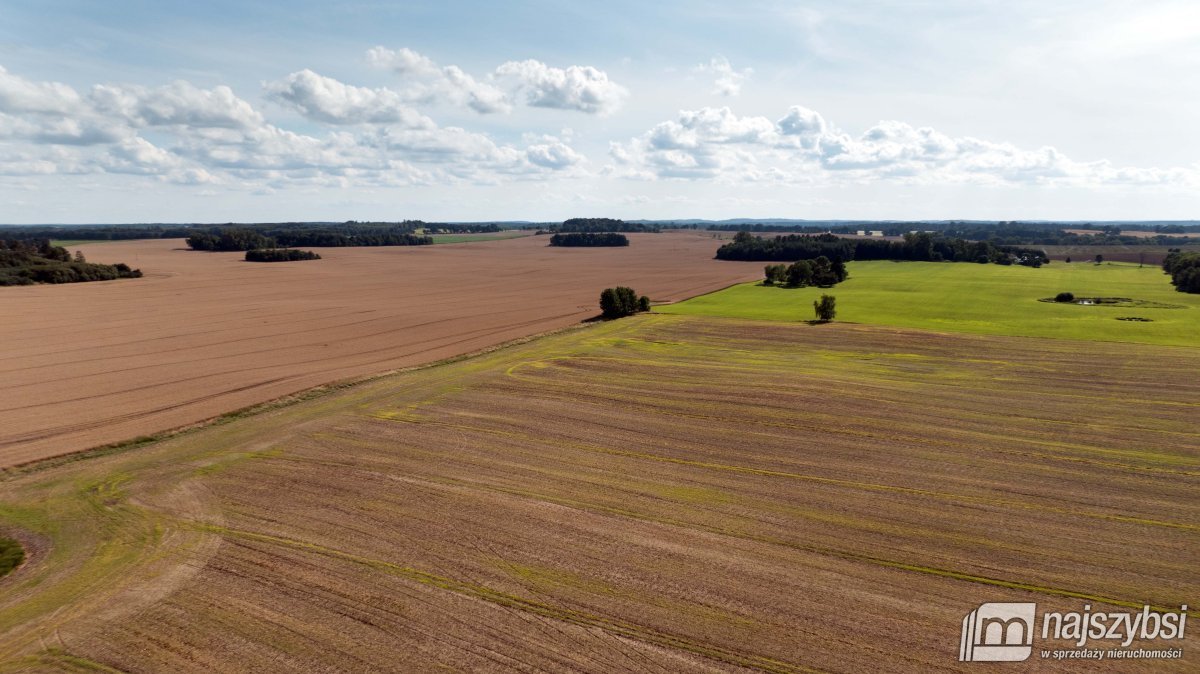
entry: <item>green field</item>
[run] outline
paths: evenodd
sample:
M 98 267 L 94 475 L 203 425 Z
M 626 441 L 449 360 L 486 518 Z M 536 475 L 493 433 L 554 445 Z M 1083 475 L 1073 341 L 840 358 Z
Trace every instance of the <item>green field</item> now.
M 1200 346 L 1200 296 L 1176 292 L 1160 268 L 1130 264 L 1053 263 L 1039 268 L 974 264 L 870 261 L 849 263 L 850 278 L 833 289 L 806 288 L 792 289 L 744 284 L 672 305 L 655 307 L 657 313 L 722 316 L 775 321 L 799 321 L 813 319 L 812 301 L 825 292 L 837 296 L 838 321 L 928 329 L 939 331 L 1194 346 Z M 1164 308 L 1141 306 L 1087 306 L 1038 302 L 1067 290 L 1079 297 L 1120 297 L 1180 307 Z M 1152 322 L 1121 321 L 1117 317 L 1141 317 Z

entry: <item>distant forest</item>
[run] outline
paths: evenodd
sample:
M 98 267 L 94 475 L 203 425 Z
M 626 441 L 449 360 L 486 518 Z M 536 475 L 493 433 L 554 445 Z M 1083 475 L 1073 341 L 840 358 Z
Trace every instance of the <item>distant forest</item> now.
M 136 226 L 114 225 L 98 225 L 94 226 L 65 227 L 61 226 L 9 226 L 0 228 L 5 238 L 23 240 L 122 240 L 168 238 L 184 238 L 194 231 L 191 226 L 181 225 L 158 225 Z
M 1049 261 L 1044 252 L 1035 249 L 1012 246 L 999 246 L 987 241 L 969 241 L 958 238 L 949 238 L 926 233 L 906 234 L 903 241 L 876 239 L 848 239 L 829 234 L 813 235 L 782 235 L 771 238 L 757 237 L 747 232 L 739 232 L 731 242 L 721 246 L 716 253 L 716 259 L 751 261 L 791 261 L 815 259 L 822 256 L 834 261 L 871 260 L 947 261 L 989 263 L 1006 265 L 1017 264 L 1036 267 Z
M 609 232 L 598 233 L 594 232 L 572 232 L 570 233 L 556 233 L 551 237 L 549 245 L 563 247 L 614 247 L 629 246 L 629 239 L 622 234 Z
M 429 223 L 418 220 L 405 220 L 397 222 L 370 222 L 348 221 L 341 223 L 294 222 L 205 225 L 99 225 L 77 226 L 13 226 L 0 228 L 5 238 L 25 240 L 53 239 L 58 240 L 119 240 L 173 238 L 187 238 L 199 233 L 210 234 L 233 229 L 256 232 L 266 237 L 276 238 L 282 245 L 338 246 L 363 245 L 421 245 L 409 243 L 367 243 L 420 231 L 424 234 L 469 233 L 491 233 L 501 231 L 501 227 L 493 223 L 454 224 L 448 223 Z M 298 243 L 283 243 L 292 238 Z M 305 243 L 319 239 L 323 243 Z
M 1200 229 L 1188 229 L 1180 225 L 1158 225 L 1151 227 L 1156 236 L 1135 236 L 1123 234 L 1120 227 L 1112 225 L 1092 225 L 1085 223 L 1026 223 L 1015 221 L 1002 221 L 998 223 L 940 222 L 913 222 L 897 223 L 864 221 L 835 225 L 775 225 L 768 223 L 710 225 L 706 228 L 711 231 L 743 231 L 780 234 L 789 233 L 818 234 L 829 232 L 837 234 L 853 234 L 861 230 L 882 231 L 885 236 L 900 236 L 913 232 L 930 232 L 946 237 L 990 242 L 996 245 L 1021 246 L 1044 245 L 1200 245 L 1200 239 L 1171 235 L 1200 234 Z M 1068 229 L 1097 230 L 1098 234 L 1079 234 L 1067 232 Z
M 38 240 L 0 240 L 0 286 L 70 283 L 142 277 L 142 272 L 123 263 L 113 265 L 88 263 L 79 251 L 73 257 L 65 248 L 51 245 L 48 239 Z

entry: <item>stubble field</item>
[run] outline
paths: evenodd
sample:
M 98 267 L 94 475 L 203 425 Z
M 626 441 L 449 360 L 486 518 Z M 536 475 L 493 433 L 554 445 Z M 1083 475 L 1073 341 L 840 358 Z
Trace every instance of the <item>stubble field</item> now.
M 145 448 L 6 477 L 0 489 L 0 520 L 33 551 L 31 562 L 0 582 L 0 669 L 108 667 L 126 671 L 442 671 L 966 671 L 956 660 L 962 616 L 984 601 L 1037 601 L 1040 609 L 1140 610 L 1142 603 L 1173 610 L 1199 595 L 1194 556 L 1200 532 L 1200 382 L 1178 374 L 1200 370 L 1200 349 L 935 333 L 842 324 L 812 326 L 658 314 L 582 328 L 456 363 L 410 372 L 192 432 Z M 1126 663 L 1130 671 L 1185 671 L 1186 661 Z M 1070 662 L 1069 671 L 1103 671 L 1108 663 Z M 1189 655 L 1200 645 L 1191 635 L 1180 644 Z
M 182 240 L 146 240 L 77 246 L 94 262 L 127 262 L 147 273 L 142 280 L 5 288 L 0 296 L 0 382 L 0 468 L 177 427 L 325 383 L 433 361 L 578 322 L 597 313 L 597 297 L 604 286 L 629 285 L 656 300 L 675 300 L 756 277 L 759 265 L 713 261 L 713 240 L 693 233 L 633 235 L 631 246 L 620 250 L 548 248 L 546 236 L 425 247 L 320 249 L 324 260 L 284 264 L 243 263 L 241 253 L 202 253 L 185 250 Z

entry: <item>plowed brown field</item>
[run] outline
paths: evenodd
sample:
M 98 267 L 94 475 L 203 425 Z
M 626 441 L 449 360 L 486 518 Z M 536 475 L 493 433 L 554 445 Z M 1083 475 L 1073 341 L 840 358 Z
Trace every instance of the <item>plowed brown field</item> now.
M 716 243 L 704 234 L 633 235 L 631 247 L 618 249 L 547 248 L 547 237 L 422 247 L 320 249 L 324 260 L 286 264 L 255 264 L 242 261 L 242 253 L 201 253 L 185 250 L 181 240 L 150 240 L 78 246 L 93 262 L 125 262 L 142 269 L 148 277 L 138 280 L 0 289 L 0 468 L 183 425 L 328 382 L 436 360 L 574 323 L 598 313 L 597 295 L 605 286 L 628 285 L 656 300 L 676 300 L 756 277 L 762 265 L 713 261 Z
M 0 483 L 0 521 L 32 544 L 33 560 L 0 583 L 0 669 L 112 668 L 133 672 L 319 671 L 678 672 L 734 670 L 872 672 L 981 671 L 989 666 L 957 662 L 961 620 L 982 602 L 1037 602 L 1040 610 L 1140 611 L 1143 603 L 1175 609 L 1200 597 L 1196 552 L 1200 537 L 1200 379 L 1200 349 L 944 334 L 850 325 L 810 326 L 657 315 L 582 328 L 460 362 L 391 376 L 307 401 L 198 430 L 144 448 L 11 476 Z M 1183 660 L 1124 662 L 1121 671 L 1194 671 L 1200 642 L 1190 624 L 1185 641 L 1135 643 L 1134 647 L 1183 647 Z M 1039 660 L 1037 654 L 1019 670 L 1109 671 L 1110 662 Z

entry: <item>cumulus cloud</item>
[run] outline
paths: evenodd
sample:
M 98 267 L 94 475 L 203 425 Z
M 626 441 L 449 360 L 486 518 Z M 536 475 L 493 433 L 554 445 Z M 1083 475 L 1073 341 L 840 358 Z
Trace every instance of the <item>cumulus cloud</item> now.
M 496 76 L 511 83 L 527 104 L 532 106 L 573 110 L 589 113 L 608 113 L 619 107 L 628 93 L 625 88 L 610 80 L 605 72 L 589 66 L 571 66 L 566 69 L 551 67 L 537 60 L 509 61 L 496 68 Z
M 181 80 L 164 86 L 151 88 L 129 85 L 96 85 L 89 96 L 93 109 L 98 113 L 123 119 L 135 127 L 174 126 L 201 128 L 223 128 L 234 129 L 251 128 L 263 124 L 263 118 L 250 103 L 237 97 L 229 86 L 218 86 L 211 89 L 203 89 Z
M 641 172 L 661 177 L 708 178 L 755 170 L 758 160 L 746 147 L 770 147 L 778 136 L 776 125 L 765 117 L 739 117 L 728 107 L 679 112 L 677 119 L 659 123 L 633 142 L 612 146 L 611 155 L 623 166 L 640 168 Z
M 443 100 L 460 105 L 464 105 L 482 114 L 511 111 L 511 105 L 505 92 L 486 82 L 480 82 L 454 65 L 440 67 L 431 59 L 408 48 L 394 50 L 379 46 L 367 51 L 367 62 L 376 67 L 388 69 L 400 76 L 405 85 L 402 94 L 407 101 L 432 103 Z
M 527 148 L 525 153 L 528 161 L 535 165 L 556 170 L 565 169 L 583 162 L 583 157 L 567 145 L 561 142 L 554 141 L 547 143 L 533 145 Z
M 753 74 L 753 68 L 744 68 L 740 70 L 735 70 L 727 58 L 719 55 L 712 58 L 709 63 L 696 66 L 695 72 L 713 76 L 714 80 L 712 93 L 720 96 L 733 97 L 740 95 L 743 82 Z
M 0 112 L 7 114 L 32 113 L 37 114 L 53 114 L 62 115 L 77 111 L 82 103 L 81 98 L 75 90 L 67 85 L 55 82 L 34 82 L 8 72 L 4 67 L 0 66 Z
M 412 128 L 430 128 L 435 125 L 431 120 L 403 103 L 400 94 L 385 88 L 373 89 L 349 85 L 306 69 L 291 74 L 282 80 L 267 84 L 265 88 L 268 97 L 296 110 L 309 118 L 331 124 L 398 124 Z
M 866 181 L 883 179 L 946 183 L 1095 185 L 1102 184 L 1196 184 L 1199 176 L 1190 169 L 1140 169 L 1115 167 L 1106 161 L 1079 162 L 1050 147 L 1031 149 L 969 137 L 952 137 L 928 127 L 915 127 L 900 121 L 882 121 L 856 136 L 839 129 L 814 110 L 794 105 L 775 123 L 763 117 L 738 117 L 728 107 L 681 111 L 676 119 L 659 123 L 637 138 L 610 146 L 614 173 L 642 179 L 669 178 L 785 181 Z
M 618 108 L 628 93 L 625 88 L 610 80 L 606 72 L 593 67 L 573 65 L 566 68 L 553 67 L 536 60 L 510 61 L 502 64 L 483 79 L 474 78 L 455 65 L 440 66 L 430 58 L 408 48 L 394 49 L 376 47 L 367 51 L 367 62 L 373 66 L 390 70 L 398 76 L 403 86 L 400 91 L 405 100 L 426 103 L 446 102 L 468 107 L 480 113 L 511 112 L 514 100 L 530 106 L 572 110 L 588 113 L 608 113 Z
M 0 176 L 101 173 L 132 175 L 186 185 L 228 184 L 254 190 L 278 190 L 289 184 L 328 185 L 358 184 L 386 186 L 459 181 L 487 182 L 568 171 L 585 161 L 566 138 L 532 137 L 519 146 L 498 143 L 487 135 L 456 127 L 442 127 L 410 107 L 408 95 L 390 89 L 353 86 L 305 69 L 263 86 L 266 97 L 328 127 L 324 133 L 301 133 L 270 123 L 261 112 L 226 86 L 202 88 L 182 80 L 156 87 L 121 84 L 97 84 L 85 96 L 65 84 L 27 80 L 0 68 L 0 150 Z M 442 68 L 413 51 L 376 54 L 399 71 L 435 78 L 430 86 L 450 88 L 463 96 L 462 103 L 484 110 L 494 107 L 498 90 L 474 80 L 453 66 Z

